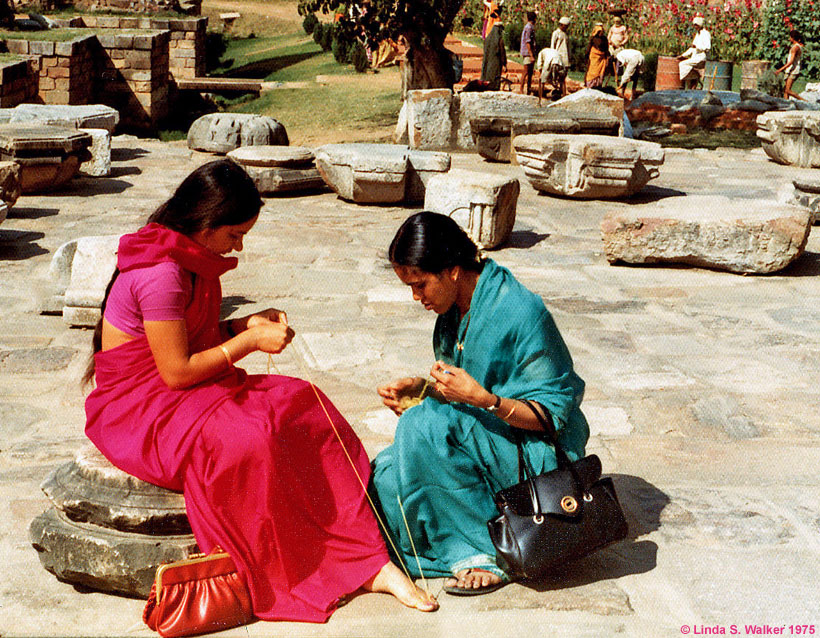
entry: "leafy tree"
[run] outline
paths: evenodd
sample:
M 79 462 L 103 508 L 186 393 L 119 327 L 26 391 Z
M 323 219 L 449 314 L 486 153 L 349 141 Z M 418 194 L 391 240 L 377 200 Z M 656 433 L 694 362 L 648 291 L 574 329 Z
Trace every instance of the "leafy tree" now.
M 451 55 L 444 46 L 444 39 L 450 31 L 461 7 L 465 0 L 354 0 L 354 4 L 347 4 L 341 0 L 299 0 L 299 12 L 303 15 L 317 12 L 338 14 L 337 28 L 345 32 L 351 40 L 356 37 L 363 38 L 371 49 L 375 49 L 381 41 L 388 39 L 396 41 L 402 38 L 407 48 L 403 77 L 403 90 L 434 88 L 453 88 L 453 67 Z

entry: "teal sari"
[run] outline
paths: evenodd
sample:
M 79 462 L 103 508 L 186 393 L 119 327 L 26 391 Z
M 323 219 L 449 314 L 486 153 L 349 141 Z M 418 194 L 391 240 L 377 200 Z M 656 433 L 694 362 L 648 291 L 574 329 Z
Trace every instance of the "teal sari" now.
M 375 457 L 372 489 L 401 559 L 413 575 L 420 576 L 415 553 L 425 576 L 446 576 L 468 568 L 484 568 L 503 576 L 495 563 L 495 550 L 487 531 L 487 521 L 497 514 L 493 493 L 518 482 L 518 462 L 514 428 L 480 408 L 458 403 L 443 404 L 429 397 L 400 416 L 393 444 Z M 535 400 L 550 411 L 564 449 L 572 460 L 582 458 L 590 430 L 580 408 L 585 383 L 575 374 L 570 354 L 542 299 L 522 286 L 507 269 L 487 259 L 474 291 L 469 312 L 460 320 L 456 306 L 438 318 L 432 340 L 436 358 L 465 370 L 490 392 L 503 397 Z M 523 441 L 525 457 L 531 469 L 539 474 L 556 468 L 555 450 L 535 434 L 517 430 Z

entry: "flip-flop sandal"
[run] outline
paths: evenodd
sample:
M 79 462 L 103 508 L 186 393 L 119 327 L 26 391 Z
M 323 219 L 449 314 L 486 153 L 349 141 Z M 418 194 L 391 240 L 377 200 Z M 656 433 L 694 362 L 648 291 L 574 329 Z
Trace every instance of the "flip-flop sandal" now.
M 450 595 L 463 596 L 473 596 L 485 594 L 493 592 L 507 585 L 510 581 L 503 578 L 500 582 L 477 588 L 471 588 L 445 585 L 442 590 Z M 470 568 L 467 573 L 478 572 L 495 573 L 480 568 Z

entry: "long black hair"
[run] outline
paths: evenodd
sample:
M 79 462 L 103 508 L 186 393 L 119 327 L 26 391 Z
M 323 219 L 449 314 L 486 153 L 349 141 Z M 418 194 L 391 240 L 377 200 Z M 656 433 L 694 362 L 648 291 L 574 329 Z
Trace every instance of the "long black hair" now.
M 388 256 L 391 263 L 395 265 L 416 267 L 424 272 L 439 274 L 446 269 L 458 266 L 468 271 L 481 272 L 483 264 L 478 248 L 457 222 L 445 215 L 426 211 L 422 211 L 411 216 L 400 226 L 389 247 Z
M 224 226 L 244 224 L 258 215 L 263 202 L 253 180 L 241 166 L 229 159 L 220 159 L 202 165 L 185 178 L 171 197 L 165 202 L 148 218 L 147 223 L 154 222 L 187 236 L 203 230 L 211 230 Z M 102 349 L 102 320 L 110 291 L 120 272 L 116 268 L 106 288 L 101 308 L 101 314 L 92 338 L 92 355 L 82 380 L 84 388 L 90 383 L 95 373 L 94 355 Z

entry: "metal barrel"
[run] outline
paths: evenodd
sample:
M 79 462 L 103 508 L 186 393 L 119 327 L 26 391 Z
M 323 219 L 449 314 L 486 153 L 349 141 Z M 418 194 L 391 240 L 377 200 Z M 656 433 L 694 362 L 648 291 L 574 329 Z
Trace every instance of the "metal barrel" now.
M 676 57 L 668 56 L 658 56 L 658 60 L 655 87 L 655 90 L 661 90 L 682 89 L 682 84 L 679 75 L 679 63 Z

